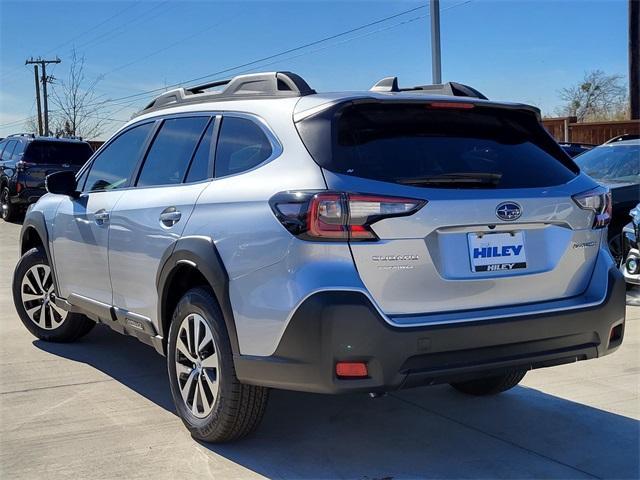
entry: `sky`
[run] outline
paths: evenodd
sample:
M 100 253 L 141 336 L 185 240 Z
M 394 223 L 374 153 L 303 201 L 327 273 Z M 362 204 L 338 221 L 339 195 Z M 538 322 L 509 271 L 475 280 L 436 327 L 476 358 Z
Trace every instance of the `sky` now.
M 216 80 L 247 72 L 286 70 L 299 73 L 316 91 L 365 90 L 384 76 L 397 76 L 401 87 L 431 83 L 431 50 L 428 1 L 217 1 L 45 1 L 0 1 L 0 137 L 26 130 L 26 119 L 36 114 L 33 67 L 23 64 L 30 56 L 62 59 L 46 71 L 55 78 L 50 89 L 66 79 L 72 50 L 85 59 L 86 82 L 96 82 L 95 94 L 104 104 L 95 115 L 106 122 L 100 139 L 106 139 L 166 86 L 178 84 L 192 85 L 191 79 Z M 491 99 L 529 103 L 541 108 L 544 114 L 553 115 L 560 102 L 558 90 L 579 82 L 586 71 L 598 69 L 627 78 L 627 0 L 441 0 L 442 81 L 455 81 L 475 87 Z

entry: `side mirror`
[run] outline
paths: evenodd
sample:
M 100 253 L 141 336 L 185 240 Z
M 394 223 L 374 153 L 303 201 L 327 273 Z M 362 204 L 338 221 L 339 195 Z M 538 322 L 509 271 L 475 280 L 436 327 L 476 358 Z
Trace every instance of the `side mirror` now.
M 49 193 L 66 195 L 73 197 L 78 197 L 79 193 L 76 189 L 77 188 L 77 184 L 75 176 L 75 172 L 69 171 L 61 171 L 50 174 L 46 177 L 45 184 L 46 189 Z

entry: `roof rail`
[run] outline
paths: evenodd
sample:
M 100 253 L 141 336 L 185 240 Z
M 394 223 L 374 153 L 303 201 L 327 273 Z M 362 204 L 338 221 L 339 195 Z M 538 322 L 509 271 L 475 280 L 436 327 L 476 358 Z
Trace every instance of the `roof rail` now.
M 428 85 L 424 85 L 406 88 L 399 88 L 397 77 L 385 77 L 376 83 L 370 90 L 377 92 L 409 92 L 426 93 L 436 95 L 442 95 L 468 97 L 483 99 L 487 100 L 487 97 L 477 90 L 470 86 L 454 82 L 449 82 L 442 84 Z
M 303 78 L 293 72 L 268 72 L 242 75 L 226 80 L 212 82 L 187 88 L 179 88 L 163 93 L 148 104 L 139 114 L 147 113 L 162 108 L 166 108 L 185 103 L 197 103 L 219 101 L 240 98 L 263 98 L 296 97 L 317 93 L 306 82 Z M 226 87 L 218 91 L 206 92 L 208 89 L 224 86 Z
M 7 138 L 11 137 L 22 136 L 26 136 L 31 138 L 35 138 L 35 134 L 33 133 L 15 133 L 7 136 Z

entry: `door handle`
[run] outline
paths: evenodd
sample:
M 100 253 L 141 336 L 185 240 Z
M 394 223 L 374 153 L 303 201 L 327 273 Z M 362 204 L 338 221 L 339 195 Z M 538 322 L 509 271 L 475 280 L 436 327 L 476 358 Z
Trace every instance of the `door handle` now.
M 181 212 L 175 209 L 175 207 L 169 207 L 163 211 L 160 215 L 160 222 L 167 227 L 171 227 L 177 223 L 181 218 Z
M 95 223 L 99 225 L 103 225 L 109 222 L 109 218 L 110 218 L 109 212 L 103 211 L 99 211 L 95 213 L 94 217 Z

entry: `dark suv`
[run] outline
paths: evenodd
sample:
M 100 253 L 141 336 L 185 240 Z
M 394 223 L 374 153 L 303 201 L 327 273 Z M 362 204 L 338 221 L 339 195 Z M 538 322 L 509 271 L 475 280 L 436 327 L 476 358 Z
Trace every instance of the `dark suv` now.
M 76 171 L 87 161 L 93 152 L 89 144 L 79 139 L 71 138 L 41 137 L 29 134 L 14 134 L 0 141 L 0 194 L 1 216 L 6 221 L 12 221 L 31 204 L 35 202 L 45 193 L 45 177 L 51 173 L 67 170 Z

